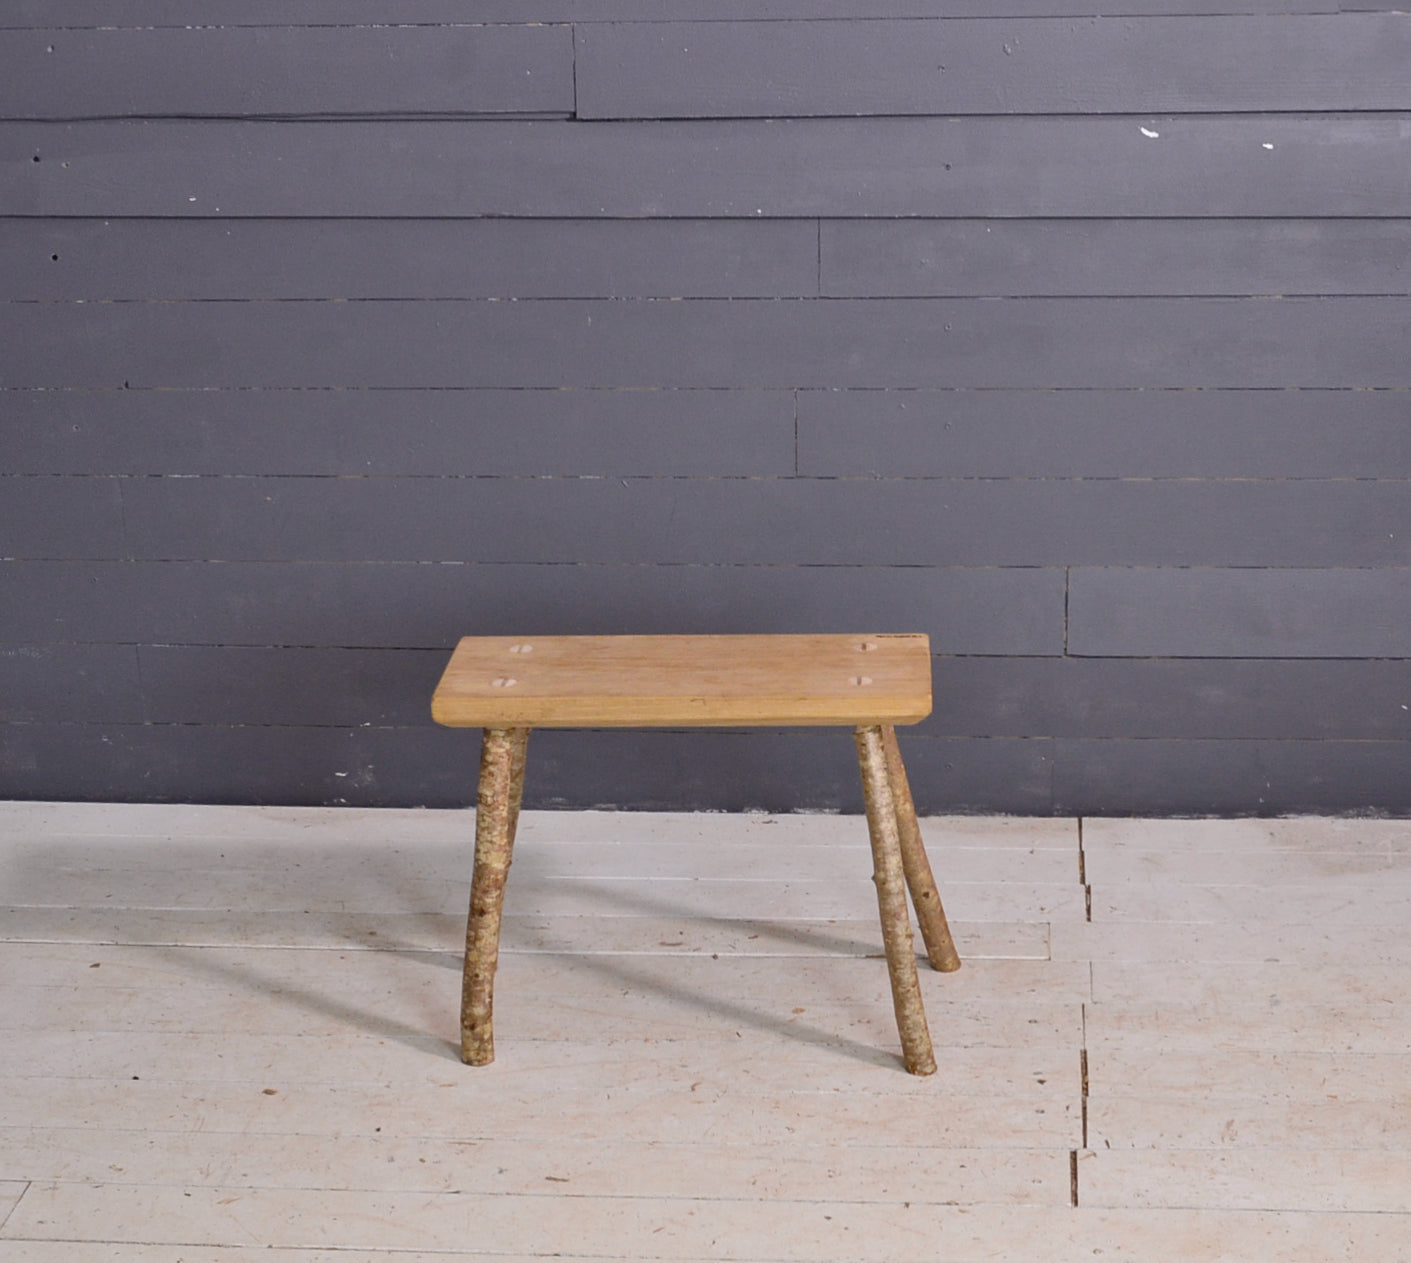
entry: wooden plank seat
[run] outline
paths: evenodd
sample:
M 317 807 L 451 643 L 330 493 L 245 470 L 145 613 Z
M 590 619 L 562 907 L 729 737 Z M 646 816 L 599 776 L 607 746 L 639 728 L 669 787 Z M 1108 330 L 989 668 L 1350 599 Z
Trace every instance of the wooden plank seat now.
M 460 640 L 433 696 L 432 717 L 444 726 L 484 728 L 478 790 L 475 853 L 462 994 L 462 1058 L 471 1065 L 485 1065 L 494 1059 L 492 1007 L 502 905 L 522 795 L 528 734 L 531 728 L 845 725 L 853 728 L 860 764 L 886 958 L 906 1070 L 930 1075 L 936 1069 L 920 991 L 907 900 L 909 889 L 932 967 L 948 972 L 960 966 L 928 860 L 893 728 L 923 719 L 931 710 L 929 639 L 922 634 L 861 634 L 857 635 L 746 635 L 467 637 Z

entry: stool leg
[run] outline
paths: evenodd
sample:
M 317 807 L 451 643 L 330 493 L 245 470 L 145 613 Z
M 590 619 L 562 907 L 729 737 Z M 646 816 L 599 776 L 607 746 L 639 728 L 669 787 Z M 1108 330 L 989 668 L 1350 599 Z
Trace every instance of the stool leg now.
M 879 726 L 864 726 L 855 731 L 871 843 L 884 945 L 905 1066 L 909 1073 L 926 1076 L 935 1072 L 936 1066 L 922 1001 L 908 910 L 895 803 L 889 782 L 882 730 Z
M 893 726 L 885 725 L 881 728 L 888 777 L 896 809 L 902 864 L 931 966 L 939 971 L 950 972 L 960 968 L 961 961 L 954 944 L 917 821 L 914 803 Z
M 493 1027 L 493 988 L 497 964 L 502 905 L 522 796 L 528 729 L 485 729 L 483 737 L 477 805 L 475 857 L 464 966 L 461 1014 L 461 1053 L 464 1063 L 485 1066 L 494 1060 Z

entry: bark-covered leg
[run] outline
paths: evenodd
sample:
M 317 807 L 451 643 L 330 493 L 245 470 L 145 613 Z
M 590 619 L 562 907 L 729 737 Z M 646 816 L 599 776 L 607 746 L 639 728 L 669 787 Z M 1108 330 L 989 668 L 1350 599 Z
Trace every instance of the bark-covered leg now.
M 882 732 L 879 726 L 858 727 L 856 737 L 873 857 L 881 923 L 896 1016 L 907 1071 L 920 1076 L 935 1073 L 936 1065 L 922 1000 L 909 915 L 897 823 L 897 813 L 888 776 Z
M 961 961 L 955 947 L 921 835 L 912 796 L 893 727 L 886 724 L 881 728 L 889 781 L 896 809 L 897 824 L 903 868 L 931 965 L 939 971 L 950 972 L 960 968 Z
M 486 729 L 483 736 L 476 820 L 475 860 L 466 940 L 461 1015 L 461 1052 L 464 1063 L 484 1066 L 494 1060 L 492 1007 L 494 979 L 497 965 L 501 914 L 521 796 L 528 729 Z
M 509 791 L 509 807 L 507 830 L 511 848 L 515 842 L 522 800 L 526 764 L 527 746 L 530 730 L 526 728 L 509 730 L 511 741 L 511 771 Z

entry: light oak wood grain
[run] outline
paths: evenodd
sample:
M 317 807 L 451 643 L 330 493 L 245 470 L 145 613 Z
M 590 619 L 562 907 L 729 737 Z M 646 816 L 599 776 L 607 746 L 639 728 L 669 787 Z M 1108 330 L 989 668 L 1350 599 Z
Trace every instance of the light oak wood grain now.
M 865 634 L 851 635 L 575 636 L 464 637 L 459 643 L 432 698 L 432 716 L 439 723 L 461 728 L 762 725 L 863 725 L 915 723 L 931 712 L 930 647 L 925 634 Z

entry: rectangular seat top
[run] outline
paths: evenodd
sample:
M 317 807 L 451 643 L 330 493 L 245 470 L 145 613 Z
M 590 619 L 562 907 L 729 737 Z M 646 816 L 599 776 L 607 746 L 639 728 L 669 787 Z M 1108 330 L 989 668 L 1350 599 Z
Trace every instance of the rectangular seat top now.
M 486 636 L 461 638 L 435 692 L 431 712 L 437 723 L 455 727 L 590 727 L 860 725 L 914 723 L 931 713 L 930 645 L 925 634 L 820 635 Z

